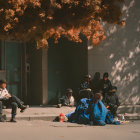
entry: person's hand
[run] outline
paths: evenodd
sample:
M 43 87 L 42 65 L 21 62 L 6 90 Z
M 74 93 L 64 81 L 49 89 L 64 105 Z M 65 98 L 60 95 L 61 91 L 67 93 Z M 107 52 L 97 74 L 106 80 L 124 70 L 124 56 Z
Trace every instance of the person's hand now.
M 109 107 L 110 106 L 106 106 L 107 110 Z
M 117 90 L 113 89 L 108 92 L 113 93 Z
M 89 88 L 86 89 L 89 91 L 91 91 L 91 89 Z
M 7 94 L 5 95 L 8 100 L 11 96 L 10 94 L 9 94 Z
M 113 89 L 112 92 L 115 92 L 115 89 Z

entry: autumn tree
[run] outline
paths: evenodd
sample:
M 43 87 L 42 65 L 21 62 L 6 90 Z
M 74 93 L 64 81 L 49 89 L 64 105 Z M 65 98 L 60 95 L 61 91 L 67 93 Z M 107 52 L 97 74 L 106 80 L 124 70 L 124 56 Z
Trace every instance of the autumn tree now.
M 92 45 L 97 45 L 100 41 L 105 39 L 104 31 L 102 25 L 101 27 L 101 22 L 107 22 L 111 24 L 116 24 L 123 25 L 126 23 L 120 19 L 122 15 L 121 8 L 124 0 L 0 0 L 0 38 L 3 39 L 8 39 L 6 38 L 13 39 L 23 41 L 29 41 L 33 40 L 37 42 L 37 47 L 48 47 L 48 42 L 46 41 L 50 38 L 54 38 L 56 44 L 61 36 L 67 37 L 70 40 L 77 42 L 81 42 L 79 35 L 81 33 L 87 37 L 87 38 L 92 40 Z

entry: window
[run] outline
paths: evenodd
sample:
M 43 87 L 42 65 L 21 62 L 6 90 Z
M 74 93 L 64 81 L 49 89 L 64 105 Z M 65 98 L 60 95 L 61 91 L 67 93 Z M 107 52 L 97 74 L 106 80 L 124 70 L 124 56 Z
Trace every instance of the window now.
M 0 41 L 0 71 L 6 70 L 5 69 L 5 42 L 4 41 Z

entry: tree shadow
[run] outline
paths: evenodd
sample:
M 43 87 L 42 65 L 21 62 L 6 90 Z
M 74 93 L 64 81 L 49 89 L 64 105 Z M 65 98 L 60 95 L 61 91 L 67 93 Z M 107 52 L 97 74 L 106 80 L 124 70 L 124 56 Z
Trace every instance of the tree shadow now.
M 93 59 L 95 59 L 99 61 L 97 62 L 94 61 L 94 65 L 97 65 L 96 69 L 94 69 L 89 66 L 89 70 L 89 74 L 90 72 L 92 73 L 96 71 L 103 73 L 103 71 L 108 71 L 110 74 L 110 78 L 113 84 L 114 85 L 118 87 L 118 94 L 122 104 L 140 104 L 140 60 L 140 17 L 139 15 L 140 11 L 139 7 L 140 5 L 140 1 L 136 0 L 126 0 L 125 6 L 123 8 L 124 13 L 124 17 L 123 17 L 126 21 L 126 25 L 125 27 L 121 27 L 117 25 L 113 26 L 112 25 L 104 24 L 104 28 L 106 32 L 107 36 L 107 39 L 102 42 L 99 46 L 91 48 L 91 46 L 88 52 L 90 53 L 89 60 L 89 65 Z M 98 60 L 101 59 L 101 61 Z

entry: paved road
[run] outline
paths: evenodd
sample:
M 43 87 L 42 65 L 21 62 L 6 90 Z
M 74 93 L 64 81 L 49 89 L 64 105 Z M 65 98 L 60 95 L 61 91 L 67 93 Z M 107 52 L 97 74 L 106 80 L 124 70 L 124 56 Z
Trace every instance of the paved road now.
M 101 126 L 88 126 L 75 124 L 69 123 L 49 122 L 47 121 L 20 121 L 17 123 L 12 123 L 8 122 L 4 123 L 0 123 L 0 140 L 140 140 L 140 121 L 131 122 L 127 124 L 119 125 L 121 126 L 112 125 L 108 125 L 100 127 Z

